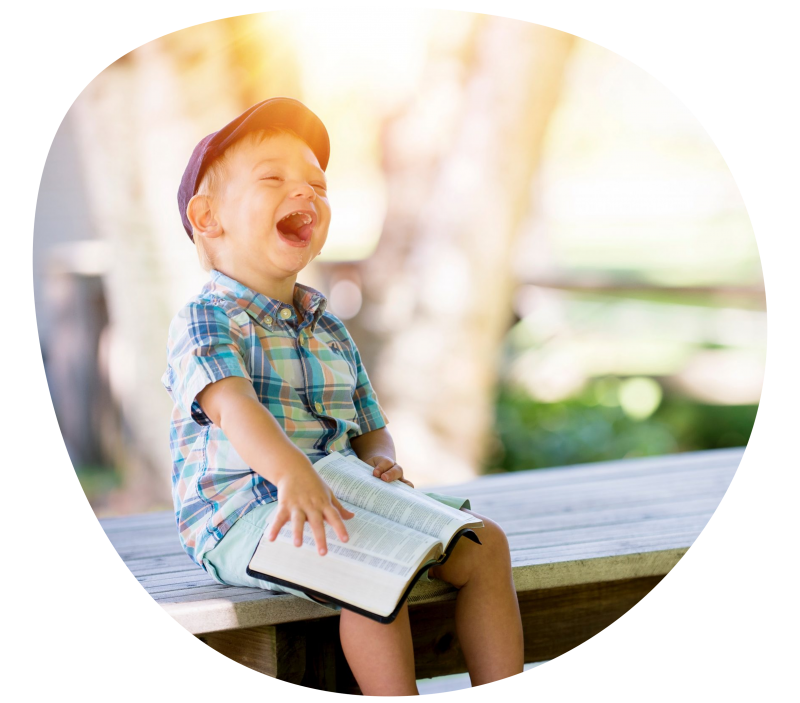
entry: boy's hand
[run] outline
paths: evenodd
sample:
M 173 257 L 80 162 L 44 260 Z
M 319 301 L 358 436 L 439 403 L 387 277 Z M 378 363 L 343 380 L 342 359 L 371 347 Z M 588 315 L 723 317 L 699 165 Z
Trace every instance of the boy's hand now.
M 347 531 L 342 520 L 354 517 L 354 513 L 344 508 L 328 486 L 314 469 L 298 466 L 296 470 L 289 472 L 278 484 L 278 507 L 267 535 L 269 541 L 274 541 L 281 527 L 291 520 L 295 547 L 302 546 L 304 525 L 306 521 L 310 524 L 319 554 L 324 556 L 327 552 L 327 546 L 324 525 L 325 520 L 329 523 L 340 540 L 345 543 L 349 539 Z
M 368 464 L 375 467 L 372 475 L 385 481 L 390 482 L 395 480 L 399 480 L 413 488 L 413 484 L 409 481 L 403 478 L 403 471 L 402 467 L 390 458 L 382 455 L 376 455 L 364 461 Z

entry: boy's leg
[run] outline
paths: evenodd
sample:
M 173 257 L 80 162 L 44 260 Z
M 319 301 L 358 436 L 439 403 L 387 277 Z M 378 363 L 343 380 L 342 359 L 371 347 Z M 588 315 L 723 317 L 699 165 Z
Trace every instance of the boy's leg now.
M 523 672 L 524 655 L 522 627 L 517 597 L 513 581 L 508 543 L 502 529 L 494 522 L 469 510 L 464 510 L 484 521 L 485 527 L 477 532 L 482 543 L 478 545 L 466 539 L 460 539 L 448 560 L 443 565 L 431 568 L 431 576 L 444 580 L 459 588 L 456 606 L 456 630 L 467 664 L 472 685 L 477 686 Z
M 406 602 L 393 623 L 383 624 L 342 608 L 340 622 L 340 637 L 343 651 L 363 695 L 418 695 L 415 676 L 414 657 L 408 612 Z

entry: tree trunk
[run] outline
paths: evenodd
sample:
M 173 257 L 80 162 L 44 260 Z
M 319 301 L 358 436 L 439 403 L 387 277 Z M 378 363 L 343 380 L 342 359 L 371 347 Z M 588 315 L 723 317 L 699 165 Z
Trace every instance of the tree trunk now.
M 168 433 L 172 404 L 160 380 L 166 366 L 167 333 L 171 318 L 188 299 L 199 291 L 208 274 L 201 269 L 193 246 L 184 231 L 177 208 L 177 189 L 194 144 L 256 101 L 256 94 L 292 93 L 298 75 L 288 56 L 280 53 L 281 41 L 269 42 L 262 28 L 255 32 L 246 16 L 194 26 L 144 45 L 113 64 L 94 79 L 73 105 L 90 203 L 100 237 L 110 244 L 111 262 L 105 279 L 110 321 L 109 358 L 112 388 L 125 425 L 124 449 L 120 461 L 125 483 L 108 508 L 115 514 L 169 506 L 171 460 Z M 280 61 L 281 71 L 275 71 L 270 61 Z
M 530 194 L 548 121 L 554 108 L 574 37 L 539 25 L 491 16 L 479 16 L 460 56 L 432 55 L 419 99 L 386 125 L 384 154 L 389 190 L 388 221 L 375 255 L 361 266 L 365 303 L 358 333 L 368 358 L 373 358 L 372 373 L 397 446 L 398 458 L 411 479 L 422 485 L 467 480 L 475 476 L 488 450 L 501 342 L 513 320 L 512 299 L 515 287 L 512 264 L 517 235 L 529 208 Z

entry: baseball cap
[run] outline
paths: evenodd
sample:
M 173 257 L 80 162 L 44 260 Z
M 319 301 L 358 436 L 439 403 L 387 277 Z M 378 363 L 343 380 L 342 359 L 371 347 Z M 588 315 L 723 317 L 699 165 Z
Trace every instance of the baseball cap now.
M 304 140 L 316 156 L 323 171 L 327 168 L 330 152 L 329 136 L 323 123 L 311 110 L 298 100 L 284 97 L 274 97 L 252 106 L 221 129 L 207 136 L 199 142 L 194 149 L 181 181 L 178 193 L 178 204 L 184 228 L 193 242 L 192 227 L 186 213 L 188 203 L 194 195 L 207 166 L 224 152 L 229 146 L 249 132 L 271 126 L 284 126 L 289 128 Z

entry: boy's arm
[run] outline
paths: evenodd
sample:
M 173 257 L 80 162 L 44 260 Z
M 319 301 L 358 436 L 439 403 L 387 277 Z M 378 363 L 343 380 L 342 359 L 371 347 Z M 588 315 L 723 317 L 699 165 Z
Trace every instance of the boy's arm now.
M 400 480 L 413 488 L 413 483 L 403 478 L 403 469 L 395 460 L 395 449 L 392 436 L 385 426 L 351 438 L 350 443 L 359 458 L 363 461 L 375 467 L 373 475 L 387 481 Z
M 221 428 L 243 460 L 257 473 L 278 487 L 278 508 L 267 537 L 273 541 L 281 527 L 291 520 L 295 545 L 301 546 L 304 521 L 309 521 L 320 554 L 326 554 L 326 543 L 323 522 L 327 520 L 341 541 L 347 542 L 347 532 L 341 517 L 351 518 L 354 514 L 344 508 L 315 470 L 306 455 L 292 443 L 274 417 L 260 402 L 250 381 L 236 376 L 230 376 L 208 385 L 195 397 L 203 411 L 214 424 Z

